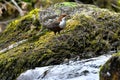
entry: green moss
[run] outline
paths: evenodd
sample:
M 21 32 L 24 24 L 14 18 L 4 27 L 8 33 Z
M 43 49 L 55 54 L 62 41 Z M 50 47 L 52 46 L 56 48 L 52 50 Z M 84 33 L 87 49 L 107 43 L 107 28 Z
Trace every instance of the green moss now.
M 19 40 L 19 41 L 30 37 L 36 34 L 38 31 L 34 30 L 31 35 L 31 25 L 35 25 L 37 27 L 41 26 L 40 25 L 38 19 L 39 18 L 38 15 L 39 9 L 34 9 L 34 10 L 29 13 L 29 14 L 18 19 L 10 23 L 5 30 L 0 36 L 0 49 L 7 47 L 7 46 L 16 42 Z M 37 23 L 38 24 L 35 23 L 36 21 Z
M 64 2 L 63 4 L 66 6 L 70 6 L 74 7 L 72 6 L 77 7 L 77 4 L 73 2 L 69 3 L 71 2 Z
M 59 3 L 54 5 L 55 8 L 63 7 L 67 6 L 68 7 L 77 7 L 77 3 L 71 2 L 72 3 L 68 2 L 63 2 L 65 3 Z
M 120 66 L 119 62 L 120 64 L 120 52 L 119 52 L 115 54 L 100 68 L 100 72 L 99 75 L 100 73 L 99 77 L 100 75 L 100 80 L 107 80 L 105 79 L 112 80 L 119 80 L 119 73 L 118 75 L 120 67 Z M 108 71 L 111 75 L 111 76 L 105 74 L 107 74 Z
M 54 33 L 47 30 L 48 29 L 43 28 L 43 29 L 40 33 L 39 30 L 41 29 L 41 25 L 39 24 L 38 17 L 39 19 L 38 14 L 39 10 L 35 9 L 25 16 L 16 20 L 9 24 L 7 28 L 0 37 L 0 49 L 4 48 L 13 43 L 24 39 L 29 39 L 26 42 L 14 48 L 3 53 L 0 53 L 0 72 L 1 70 L 0 78 L 5 79 L 13 80 L 17 78 L 21 72 L 25 71 L 25 70 L 41 66 L 52 65 L 59 64 L 63 62 L 65 58 L 72 58 L 78 56 L 82 59 L 83 58 L 87 58 L 97 56 L 106 53 L 110 50 L 116 46 L 112 46 L 114 42 L 115 43 L 120 40 L 119 33 L 120 32 L 119 23 L 120 19 L 118 18 L 120 14 L 114 13 L 111 12 L 107 10 L 95 9 L 96 7 L 91 6 L 87 5 L 87 6 L 80 4 L 82 5 L 77 5 L 79 7 L 75 7 L 73 8 L 77 10 L 81 9 L 80 13 L 73 11 L 69 11 L 71 12 L 75 12 L 67 22 L 67 25 L 65 29 L 61 31 L 61 34 L 54 35 Z M 66 7 L 70 7 L 71 5 L 75 6 L 76 4 L 77 3 L 70 3 L 66 2 L 64 3 L 59 3 L 61 4 L 65 4 Z M 38 30 L 31 30 L 30 27 L 31 25 L 38 26 Z M 8 73 L 13 72 L 13 75 Z M 117 45 L 119 48 L 119 44 Z M 62 6 L 57 5 L 60 7 Z M 35 20 L 34 18 L 35 15 Z

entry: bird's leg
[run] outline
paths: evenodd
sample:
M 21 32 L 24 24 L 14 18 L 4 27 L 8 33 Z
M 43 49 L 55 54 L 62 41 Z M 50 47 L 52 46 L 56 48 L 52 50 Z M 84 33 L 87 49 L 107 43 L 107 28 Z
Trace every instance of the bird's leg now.
M 56 32 L 53 33 L 56 35 Z
M 59 36 L 60 35 L 60 31 L 58 31 Z

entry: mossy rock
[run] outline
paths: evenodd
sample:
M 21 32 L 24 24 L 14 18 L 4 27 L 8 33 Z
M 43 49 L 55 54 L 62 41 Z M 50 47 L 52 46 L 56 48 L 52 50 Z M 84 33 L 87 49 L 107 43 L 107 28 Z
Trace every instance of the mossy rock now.
M 118 52 L 118 53 L 112 56 L 102 67 L 100 71 L 100 80 L 119 80 L 120 78 L 120 52 Z
M 20 74 L 26 70 L 33 68 L 42 66 L 53 65 L 62 63 L 67 57 L 68 59 L 73 58 L 77 56 L 80 56 L 81 60 L 83 58 L 88 58 L 101 55 L 101 54 L 105 54 L 109 51 L 115 49 L 119 50 L 120 48 L 120 28 L 119 24 L 120 20 L 120 14 L 118 13 L 110 12 L 109 10 L 101 9 L 91 5 L 86 5 L 74 3 L 70 3 L 66 2 L 64 3 L 59 3 L 61 4 L 65 4 L 65 5 L 57 7 L 53 6 L 49 7 L 44 11 L 49 11 L 44 14 L 42 14 L 44 21 L 43 23 L 47 23 L 49 19 L 50 15 L 52 16 L 56 15 L 57 16 L 63 13 L 66 13 L 70 15 L 70 19 L 67 21 L 67 25 L 65 29 L 61 32 L 61 34 L 54 35 L 54 33 L 41 26 L 41 21 L 38 16 L 40 10 L 40 13 L 45 13 L 41 10 L 36 9 L 32 11 L 28 14 L 10 23 L 6 30 L 0 35 L 0 50 L 1 50 L 14 43 L 21 40 L 28 39 L 27 41 L 20 45 L 14 48 L 2 53 L 0 53 L 0 69 L 1 73 L 0 75 L 0 79 L 5 80 L 15 80 Z M 31 25 L 37 26 L 35 27 L 37 28 L 31 30 Z M 73 7 L 70 6 L 73 5 Z
M 9 45 L 21 40 L 34 36 L 38 31 L 34 30 L 31 30 L 31 26 L 34 25 L 35 27 L 40 29 L 40 24 L 38 20 L 38 16 L 39 14 L 38 13 L 39 9 L 34 9 L 36 10 L 31 11 L 29 14 L 14 21 L 10 23 L 2 34 L 0 34 L 0 49 L 2 49 L 8 46 Z M 35 16 L 35 20 L 34 18 Z

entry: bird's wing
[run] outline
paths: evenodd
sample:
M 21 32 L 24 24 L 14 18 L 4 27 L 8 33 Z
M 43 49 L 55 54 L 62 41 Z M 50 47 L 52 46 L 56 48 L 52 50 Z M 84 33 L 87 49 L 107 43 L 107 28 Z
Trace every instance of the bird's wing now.
M 56 22 L 51 23 L 46 27 L 50 28 L 54 28 L 58 27 L 60 22 L 54 21 Z

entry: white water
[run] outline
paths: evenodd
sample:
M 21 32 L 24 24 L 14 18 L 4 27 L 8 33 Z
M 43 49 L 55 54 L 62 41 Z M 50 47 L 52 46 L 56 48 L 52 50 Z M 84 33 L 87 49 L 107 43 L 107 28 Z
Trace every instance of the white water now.
M 24 73 L 23 73 L 16 79 L 19 80 L 99 80 L 99 74 L 100 66 L 104 64 L 111 56 L 112 55 L 104 55 L 97 57 L 83 60 L 79 61 L 74 61 L 76 62 L 70 61 L 69 64 L 64 64 L 52 66 L 40 67 L 38 67 L 34 69 L 28 70 Z

